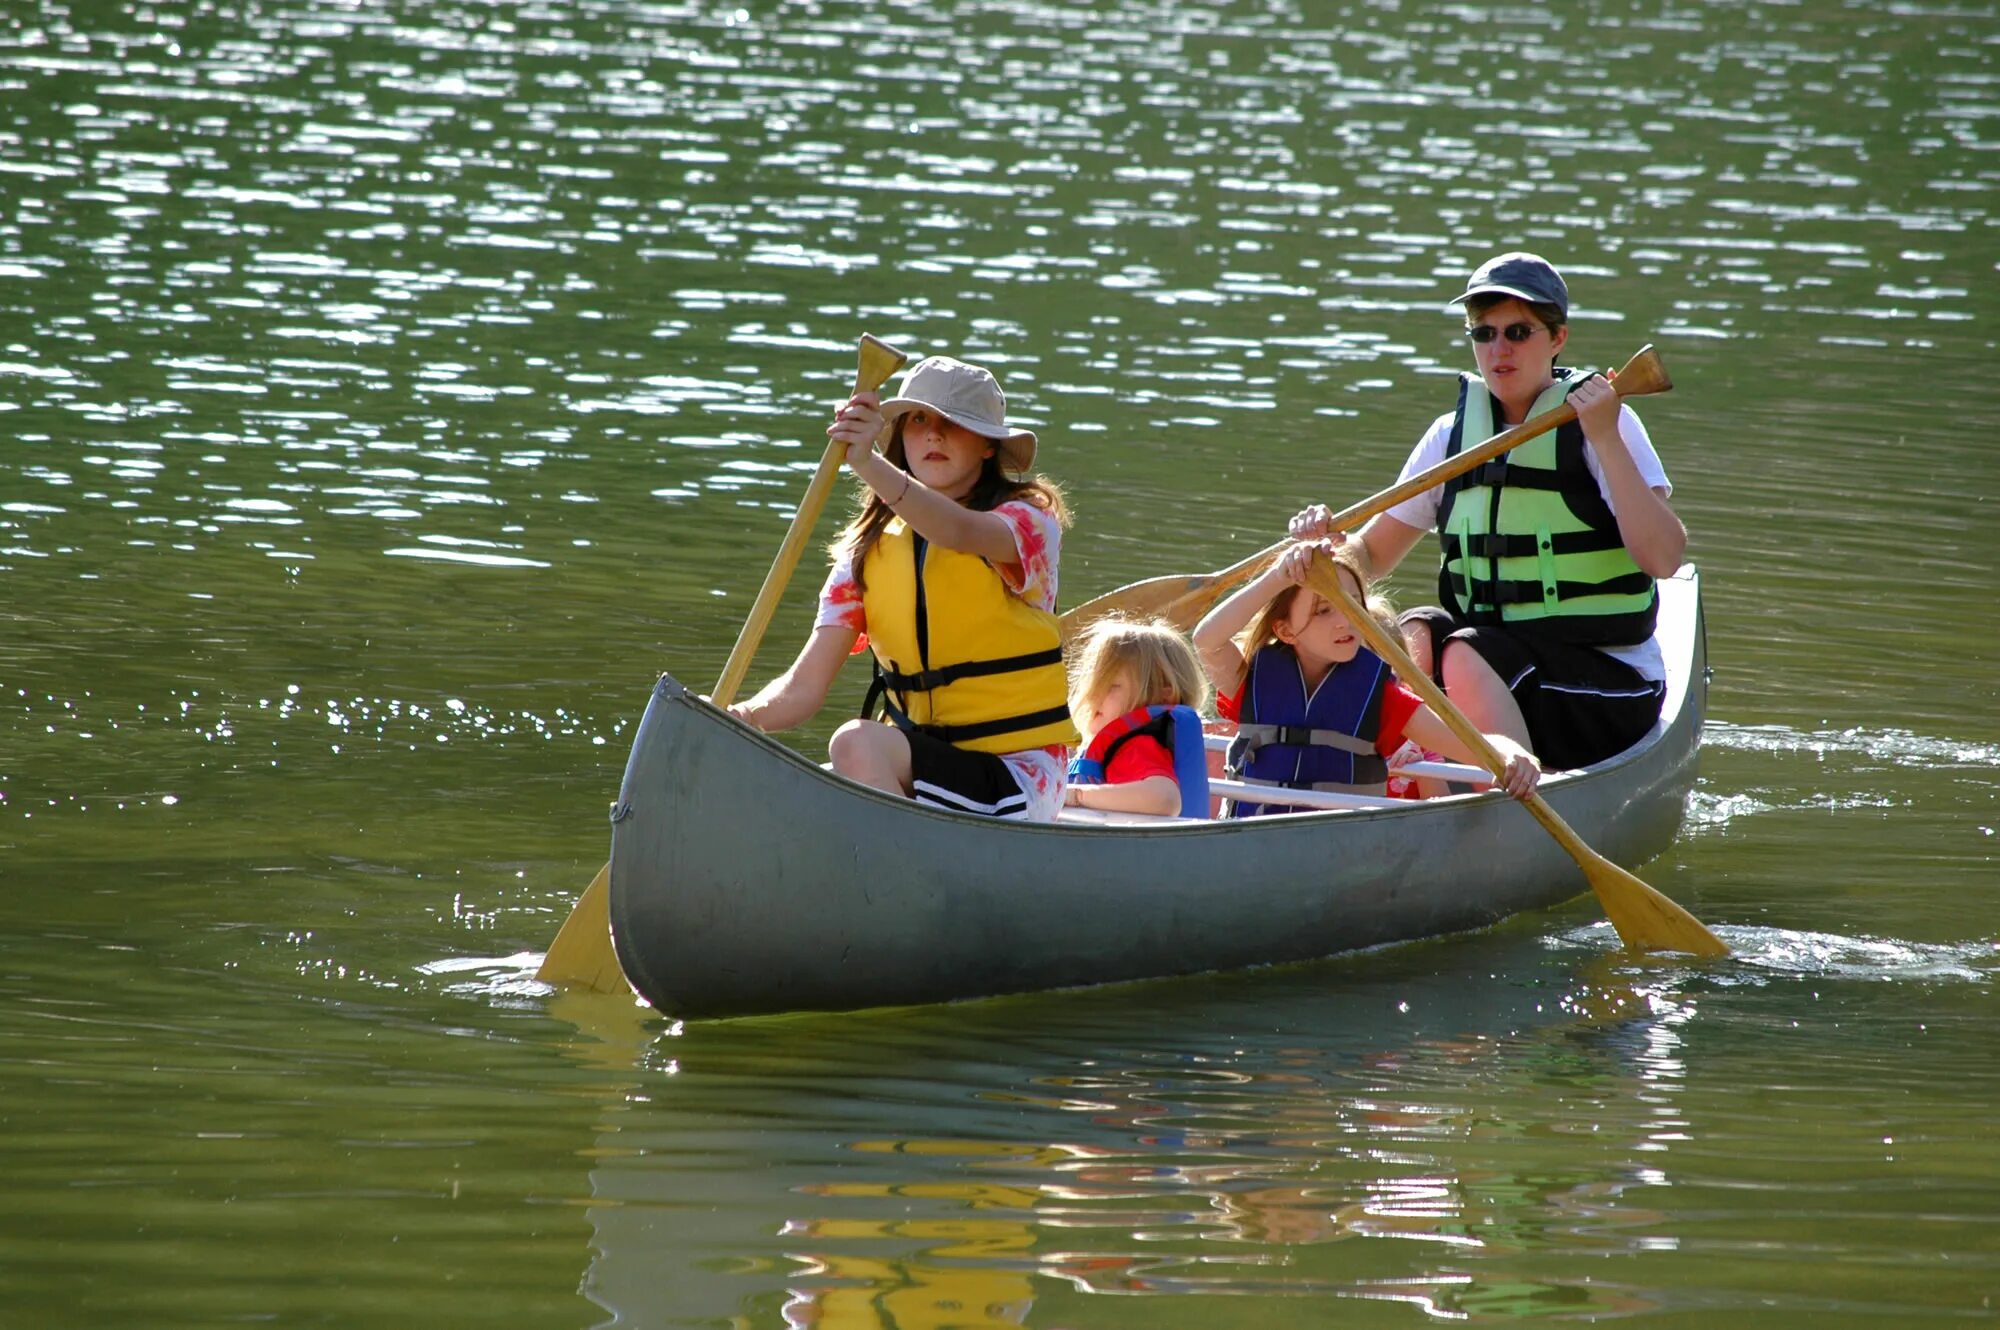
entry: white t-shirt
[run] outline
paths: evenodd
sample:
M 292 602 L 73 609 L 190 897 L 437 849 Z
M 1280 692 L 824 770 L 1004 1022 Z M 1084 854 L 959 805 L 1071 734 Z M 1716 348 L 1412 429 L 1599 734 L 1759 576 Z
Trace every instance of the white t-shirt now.
M 1645 427 L 1628 405 L 1622 405 L 1618 421 L 1620 436 L 1640 475 L 1649 488 L 1660 489 L 1670 496 L 1673 489 Z M 1412 450 L 1399 475 L 1399 483 L 1445 461 L 1445 451 L 1456 414 L 1454 410 L 1438 417 Z M 1640 644 L 1597 648 L 1634 668 L 1647 680 L 1657 681 L 1665 678 L 1663 655 L 1656 636 Z M 1421 531 L 1434 531 L 1443 487 L 1433 487 L 1387 510 L 1389 516 Z M 1584 450 L 1585 462 L 1605 501 L 1615 514 L 1616 510 L 1594 448 L 1586 441 Z

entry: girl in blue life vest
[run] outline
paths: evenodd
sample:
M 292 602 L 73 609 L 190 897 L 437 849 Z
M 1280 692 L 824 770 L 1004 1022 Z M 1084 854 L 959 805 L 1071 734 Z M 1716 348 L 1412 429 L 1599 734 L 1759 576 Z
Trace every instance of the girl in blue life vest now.
M 1356 793 L 1385 793 L 1388 774 L 1386 760 L 1409 737 L 1423 747 L 1461 761 L 1478 761 L 1477 756 L 1369 650 L 1341 611 L 1302 584 L 1316 550 L 1332 558 L 1352 596 L 1391 631 L 1396 631 L 1393 613 L 1371 590 L 1348 546 L 1321 541 L 1291 546 L 1268 571 L 1217 606 L 1197 626 L 1193 640 L 1217 696 L 1217 714 L 1239 723 L 1230 763 L 1232 776 L 1255 783 Z M 1517 798 L 1532 793 L 1540 777 L 1539 763 L 1527 749 L 1505 736 L 1488 733 L 1487 738 L 1509 761 L 1503 787 Z M 1287 811 L 1284 805 L 1237 804 L 1234 816 Z
M 1113 615 L 1094 621 L 1072 647 L 1070 709 L 1083 741 L 1070 765 L 1065 804 L 1098 810 L 1200 818 L 1208 816 L 1207 766 L 1199 711 L 1208 693 L 1202 668 L 1185 636 L 1163 620 L 1130 620 Z
M 848 655 L 871 647 L 885 719 L 851 719 L 834 734 L 829 749 L 833 770 L 863 784 L 956 811 L 1019 820 L 1052 821 L 1061 808 L 1067 745 L 1073 738 L 1055 599 L 1065 504 L 1055 484 L 1029 473 L 1037 436 L 1007 424 L 1005 397 L 991 372 L 941 355 L 908 370 L 895 399 L 860 392 L 839 409 L 827 434 L 847 446 L 846 464 L 865 485 L 863 506 L 836 543 L 812 634 L 789 670 L 731 713 L 763 731 L 790 729 L 816 714 Z

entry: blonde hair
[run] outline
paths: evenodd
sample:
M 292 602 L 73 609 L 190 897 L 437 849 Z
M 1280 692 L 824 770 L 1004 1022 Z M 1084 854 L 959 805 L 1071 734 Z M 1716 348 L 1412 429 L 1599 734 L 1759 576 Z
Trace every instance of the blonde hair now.
M 1264 647 L 1280 641 L 1276 629 L 1279 622 L 1288 618 L 1299 594 L 1316 594 L 1307 586 L 1293 584 L 1282 589 L 1262 608 L 1237 640 L 1240 652 L 1246 662 Z M 1356 556 L 1346 545 L 1341 545 L 1331 557 L 1338 571 L 1345 570 L 1363 591 L 1359 599 L 1363 609 L 1388 633 L 1399 642 L 1403 637 L 1394 607 L 1386 597 L 1378 592 Z
M 1130 670 L 1138 693 L 1137 705 L 1185 705 L 1201 710 L 1208 698 L 1208 681 L 1190 641 L 1165 619 L 1133 619 L 1113 614 L 1092 622 L 1071 647 L 1069 700 L 1073 712 L 1079 712 L 1113 686 L 1121 672 Z

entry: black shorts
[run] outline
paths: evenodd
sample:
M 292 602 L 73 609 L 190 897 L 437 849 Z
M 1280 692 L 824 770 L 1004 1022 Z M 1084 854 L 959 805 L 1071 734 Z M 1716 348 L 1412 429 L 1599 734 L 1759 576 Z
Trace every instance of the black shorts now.
M 1659 717 L 1664 699 L 1665 683 L 1647 679 L 1628 664 L 1591 647 L 1524 636 L 1503 627 L 1456 627 L 1448 612 L 1435 606 L 1406 611 L 1402 621 L 1422 620 L 1432 631 L 1432 675 L 1442 684 L 1443 647 L 1448 642 L 1463 642 L 1476 650 L 1506 684 L 1524 715 L 1534 753 L 1549 770 L 1567 770 L 1586 766 L 1618 754 L 1643 737 Z
M 904 730 L 911 752 L 914 799 L 946 809 L 1012 820 L 1027 820 L 1028 797 L 1005 762 L 998 755 L 960 748 L 917 730 Z

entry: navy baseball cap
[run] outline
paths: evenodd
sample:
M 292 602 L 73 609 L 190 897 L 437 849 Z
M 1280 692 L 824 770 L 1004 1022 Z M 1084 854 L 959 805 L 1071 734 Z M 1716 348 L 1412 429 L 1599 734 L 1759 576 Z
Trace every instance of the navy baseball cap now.
M 1514 297 L 1528 302 L 1555 305 L 1566 318 L 1569 304 L 1566 284 L 1555 267 L 1537 254 L 1516 251 L 1500 254 L 1481 265 L 1469 278 L 1465 291 L 1450 303 L 1459 304 L 1474 296 L 1490 293 Z

